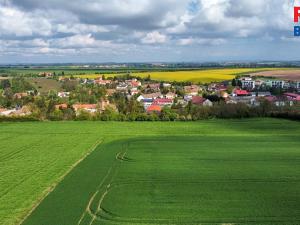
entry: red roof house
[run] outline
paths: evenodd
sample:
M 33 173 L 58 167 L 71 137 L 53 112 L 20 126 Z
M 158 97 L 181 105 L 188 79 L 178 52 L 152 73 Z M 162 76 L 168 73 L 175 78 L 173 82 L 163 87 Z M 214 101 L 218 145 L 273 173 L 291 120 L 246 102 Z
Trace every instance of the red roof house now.
M 236 89 L 234 92 L 235 95 L 238 96 L 248 96 L 250 93 L 246 90 L 242 90 Z
M 153 103 L 154 105 L 158 105 L 162 106 L 171 105 L 173 104 L 173 100 L 172 99 L 162 98 L 159 99 L 158 97 L 157 99 L 155 99 Z
M 192 99 L 192 103 L 196 105 L 203 105 L 203 103 L 204 103 L 206 99 L 200 96 L 193 96 Z
M 289 93 L 285 93 L 284 96 L 285 96 L 289 99 L 288 100 L 296 101 L 300 101 L 300 95 L 299 94 Z
M 155 113 L 160 113 L 162 111 L 162 107 L 161 106 L 152 104 L 152 105 L 147 108 L 147 112 L 150 113 L 157 112 Z

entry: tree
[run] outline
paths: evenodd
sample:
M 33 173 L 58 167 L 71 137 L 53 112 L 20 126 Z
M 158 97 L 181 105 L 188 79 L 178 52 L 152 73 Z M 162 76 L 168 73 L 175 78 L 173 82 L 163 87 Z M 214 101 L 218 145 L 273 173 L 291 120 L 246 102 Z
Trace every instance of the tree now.
M 237 83 L 235 78 L 233 79 L 232 80 L 232 85 L 233 87 L 237 86 Z
M 11 85 L 8 79 L 3 79 L 5 80 L 1 80 L 0 85 L 0 89 L 4 89 L 12 87 L 11 86 Z

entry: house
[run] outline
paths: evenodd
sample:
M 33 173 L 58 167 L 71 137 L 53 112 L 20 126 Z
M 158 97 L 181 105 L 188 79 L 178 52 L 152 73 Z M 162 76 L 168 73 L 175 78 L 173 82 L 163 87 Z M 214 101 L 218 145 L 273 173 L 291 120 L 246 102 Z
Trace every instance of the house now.
M 101 78 L 98 79 L 93 82 L 98 85 L 105 85 L 110 84 L 113 82 L 110 80 L 104 80 Z
M 203 90 L 198 86 L 196 85 L 192 85 L 190 86 L 186 86 L 185 85 L 184 90 L 186 94 L 186 95 L 190 95 L 194 96 L 198 95 L 199 91 Z
M 144 94 L 138 97 L 137 100 L 137 101 L 141 101 L 146 99 L 151 100 L 158 99 L 156 98 L 161 98 L 164 96 L 159 92 L 155 92 L 157 93 L 145 94 Z
M 26 92 L 22 93 L 16 93 L 14 94 L 14 98 L 19 99 L 24 98 L 22 97 L 27 97 L 28 95 L 28 93 L 24 93 Z
M 235 89 L 232 94 L 233 97 L 238 96 L 238 97 L 243 96 L 249 96 L 250 94 L 247 90 Z
M 184 98 L 185 101 L 188 102 L 192 100 L 193 96 L 191 95 L 185 95 Z
M 158 105 L 152 105 L 147 108 L 147 113 L 160 113 L 162 111 L 162 107 Z
M 152 105 L 153 103 L 153 99 L 142 99 L 141 102 L 142 102 L 145 109 L 146 109 Z
M 2 111 L 0 111 L 0 115 L 3 116 L 9 116 L 14 114 L 17 110 L 15 109 L 2 109 Z
M 58 97 L 63 98 L 68 98 L 70 94 L 70 92 L 58 92 Z
M 55 75 L 54 74 L 50 72 L 40 72 L 38 75 L 42 77 L 51 78 Z
M 191 102 L 193 103 L 191 104 L 202 106 L 209 106 L 209 107 L 213 106 L 213 103 L 211 101 L 200 96 L 193 96 Z
M 154 105 L 165 106 L 172 106 L 173 102 L 173 101 L 172 99 L 162 98 L 158 98 L 154 100 L 153 103 Z
M 68 107 L 68 105 L 66 104 L 57 104 L 59 105 L 55 105 L 55 109 L 58 110 L 67 109 Z
M 127 80 L 126 82 L 130 87 L 135 88 L 140 87 L 141 86 L 141 82 L 136 79 L 131 79 L 133 80 Z
M 204 103 L 206 99 L 200 96 L 193 96 L 191 102 L 193 103 L 191 104 L 199 105 L 203 105 L 203 103 Z
M 74 104 L 73 107 L 77 115 L 80 111 L 86 111 L 90 113 L 96 113 L 97 111 L 97 106 L 98 108 L 97 104 Z
M 165 96 L 165 98 L 169 99 L 173 99 L 172 100 L 176 98 L 178 96 L 176 94 L 172 92 L 168 92 Z
M 139 90 L 136 88 L 131 88 L 130 91 L 131 96 L 135 95 L 139 93 Z
M 145 84 L 144 87 L 145 90 L 151 90 L 155 92 L 161 91 L 160 90 L 160 83 L 151 83 L 149 84 Z
M 213 92 L 217 92 L 226 91 L 227 89 L 227 88 L 224 84 L 220 83 L 212 83 L 208 85 L 207 90 Z
M 122 83 L 118 85 L 117 84 L 116 90 L 119 91 L 124 92 L 125 90 L 125 93 L 128 89 L 128 85 L 126 83 Z
M 203 103 L 202 105 L 204 106 L 211 107 L 213 106 L 213 102 L 212 102 L 208 99 L 206 99 Z
M 254 97 L 261 97 L 269 96 L 273 95 L 269 92 L 251 92 L 250 95 Z
M 233 103 L 234 104 L 238 103 L 242 103 L 246 104 L 250 106 L 252 106 L 256 100 L 256 97 L 254 96 L 255 97 L 251 96 L 231 96 L 226 103 L 229 104 L 228 102 L 230 99 Z
M 263 98 L 265 99 L 273 104 L 278 107 L 291 106 L 294 104 L 293 101 L 287 100 L 287 99 L 274 96 L 268 96 Z
M 163 87 L 166 88 L 171 88 L 172 85 L 169 83 L 163 83 Z
M 95 80 L 87 79 L 85 79 L 81 82 L 84 84 L 90 85 L 91 84 L 95 84 Z
M 24 106 L 20 109 L 0 109 L 0 115 L 3 116 L 23 116 L 30 115 L 31 113 L 31 112 L 27 106 Z
M 238 102 L 236 100 L 232 99 L 225 99 L 226 104 L 237 104 Z
M 226 91 L 223 91 L 219 92 L 218 96 L 224 98 L 225 99 L 229 97 L 229 95 Z
M 300 95 L 299 94 L 289 93 L 284 93 L 284 96 L 287 97 L 288 100 L 295 101 L 300 101 Z
M 284 88 L 285 82 L 286 81 L 278 80 L 271 80 L 266 82 L 267 86 L 269 86 L 273 88 Z
M 250 90 L 255 88 L 255 81 L 250 77 L 244 77 L 240 79 L 239 79 L 242 85 L 242 88 L 246 89 L 250 89 Z
M 261 80 L 255 80 L 255 86 L 258 87 L 262 87 L 260 86 L 264 85 L 265 81 Z
M 1 116 L 3 112 L 7 111 L 8 110 L 4 108 L 0 108 L 0 114 Z

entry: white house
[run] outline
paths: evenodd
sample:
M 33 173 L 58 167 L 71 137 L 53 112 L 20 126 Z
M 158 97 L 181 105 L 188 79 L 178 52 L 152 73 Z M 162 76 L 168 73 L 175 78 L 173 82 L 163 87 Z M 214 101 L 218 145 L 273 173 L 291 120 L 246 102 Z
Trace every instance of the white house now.
M 175 99 L 177 96 L 175 93 L 171 92 L 168 93 L 164 96 L 168 99 Z
M 245 77 L 240 79 L 242 86 L 242 88 L 250 89 L 254 89 L 255 87 L 255 81 L 250 77 Z
M 283 88 L 285 84 L 285 81 L 279 80 L 271 80 L 267 82 L 267 85 L 274 88 Z
M 203 102 L 203 106 L 208 106 L 209 107 L 213 106 L 213 103 L 208 99 L 207 99 Z
M 71 92 L 58 92 L 58 97 L 62 98 L 66 98 L 69 97 L 70 93 Z

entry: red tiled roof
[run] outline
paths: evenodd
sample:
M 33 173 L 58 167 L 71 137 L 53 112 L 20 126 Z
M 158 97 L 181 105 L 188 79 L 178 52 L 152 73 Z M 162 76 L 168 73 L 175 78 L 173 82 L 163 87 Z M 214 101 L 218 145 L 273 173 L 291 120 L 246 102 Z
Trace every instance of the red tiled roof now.
M 54 108 L 59 109 L 67 109 L 68 107 L 68 105 L 66 104 L 59 104 L 54 106 L 56 107 Z
M 270 102 L 274 102 L 277 98 L 274 96 L 267 96 L 263 98 Z
M 96 109 L 97 108 L 97 104 L 74 104 L 73 107 L 75 109 Z
M 284 95 L 289 98 L 290 98 L 294 100 L 300 101 L 300 95 L 299 94 L 289 93 L 285 93 Z
M 192 103 L 198 105 L 199 104 L 203 104 L 206 99 L 200 96 L 193 96 L 192 99 Z
M 165 104 L 172 104 L 173 102 L 171 99 L 163 98 L 159 99 L 155 99 L 153 103 L 154 104 L 158 105 Z
M 249 92 L 245 90 L 236 90 L 233 92 L 237 95 L 249 95 Z
M 161 106 L 157 105 L 152 104 L 154 105 L 149 106 L 147 110 L 147 112 L 161 112 L 162 109 Z

